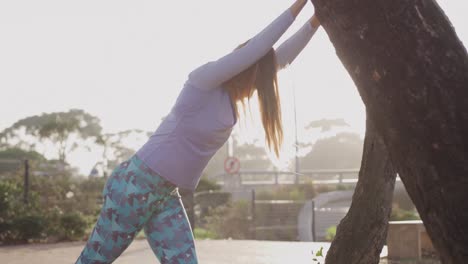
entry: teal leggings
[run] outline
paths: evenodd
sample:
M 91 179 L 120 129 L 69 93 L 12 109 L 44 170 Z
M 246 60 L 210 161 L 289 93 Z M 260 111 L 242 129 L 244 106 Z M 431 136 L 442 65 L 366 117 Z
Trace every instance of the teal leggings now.
M 130 160 L 123 163 L 115 169 L 107 182 L 103 192 L 104 202 L 99 218 L 84 249 L 78 259 L 76 264 L 103 264 L 112 263 L 130 244 L 142 228 L 153 251 L 161 264 L 190 263 L 197 263 L 193 234 L 177 188 L 172 184 L 151 170 L 135 155 Z

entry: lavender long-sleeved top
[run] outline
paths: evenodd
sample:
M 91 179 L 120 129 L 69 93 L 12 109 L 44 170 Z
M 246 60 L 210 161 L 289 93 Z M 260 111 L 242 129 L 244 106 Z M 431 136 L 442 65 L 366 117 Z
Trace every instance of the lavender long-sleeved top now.
M 294 17 L 289 9 L 288 9 L 242 47 L 215 61 L 209 62 L 191 72 L 174 106 L 168 115 L 143 147 L 139 149 L 136 155 L 148 166 L 160 175 L 181 188 L 194 190 L 198 184 L 203 170 L 211 158 L 230 136 L 233 127 L 237 122 L 229 96 L 226 90 L 222 88 L 222 84 L 238 74 L 256 62 L 267 53 L 294 21 Z M 292 62 L 310 40 L 316 30 L 308 21 L 302 28 L 277 48 L 276 53 L 279 69 L 283 68 Z

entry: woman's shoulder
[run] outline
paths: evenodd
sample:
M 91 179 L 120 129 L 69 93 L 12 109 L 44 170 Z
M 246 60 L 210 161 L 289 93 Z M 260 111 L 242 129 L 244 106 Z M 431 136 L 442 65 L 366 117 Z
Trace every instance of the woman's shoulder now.
M 201 89 L 192 84 L 188 79 L 184 85 L 176 101 L 175 106 L 178 112 L 185 112 L 189 111 L 192 112 L 196 111 L 214 100 L 217 94 L 221 94 L 225 89 L 211 89 L 207 90 Z

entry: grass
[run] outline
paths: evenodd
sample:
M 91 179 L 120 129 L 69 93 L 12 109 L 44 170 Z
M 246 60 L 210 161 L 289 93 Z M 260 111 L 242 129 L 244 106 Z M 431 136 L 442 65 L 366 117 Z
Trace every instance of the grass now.
M 195 228 L 194 233 L 195 239 L 217 239 L 217 235 L 213 232 L 205 229 L 199 228 Z

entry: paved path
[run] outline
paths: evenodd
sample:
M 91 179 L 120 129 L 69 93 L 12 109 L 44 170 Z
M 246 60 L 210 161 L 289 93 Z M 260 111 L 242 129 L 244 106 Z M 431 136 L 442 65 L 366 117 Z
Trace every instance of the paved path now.
M 282 264 L 286 263 L 305 264 L 312 264 L 312 250 L 317 250 L 322 246 L 327 249 L 330 244 L 324 243 L 298 242 L 251 241 L 235 240 L 198 240 L 197 247 L 200 263 L 207 264 L 218 264 L 222 263 L 237 264 Z M 29 245 L 0 247 L 0 263 L 5 264 L 60 264 L 73 263 L 81 251 L 84 243 L 80 242 L 67 243 L 40 245 Z M 147 243 L 146 240 L 136 240 L 131 245 L 118 260 L 114 262 L 115 264 L 158 263 Z
M 302 264 L 312 264 L 312 250 L 317 251 L 320 247 L 324 246 L 324 254 L 329 245 L 328 243 L 298 242 L 252 241 L 243 240 L 200 240 L 196 242 L 200 263 L 205 264 L 283 264 L 287 263 Z M 40 245 L 29 245 L 0 247 L 0 264 L 73 264 L 83 247 L 84 242 L 74 242 L 72 243 L 67 243 Z M 159 263 L 156 259 L 148 245 L 146 240 L 136 240 L 131 245 L 118 260 L 113 263 L 118 264 L 134 264 Z M 385 247 L 382 255 L 386 254 Z

